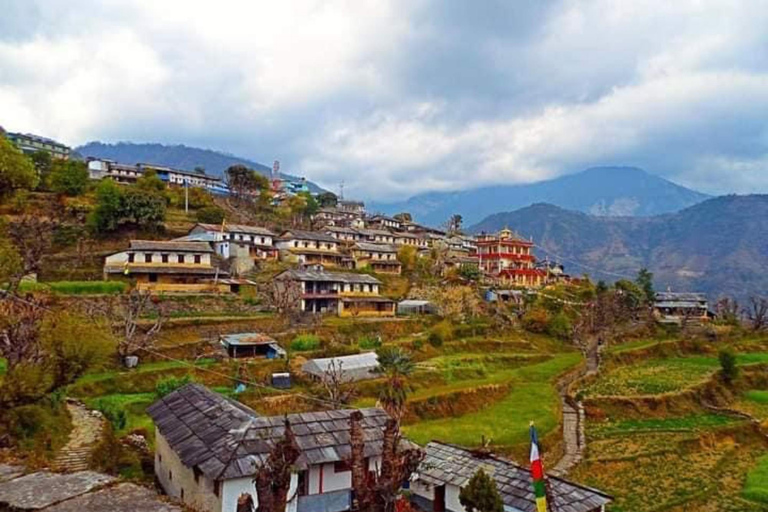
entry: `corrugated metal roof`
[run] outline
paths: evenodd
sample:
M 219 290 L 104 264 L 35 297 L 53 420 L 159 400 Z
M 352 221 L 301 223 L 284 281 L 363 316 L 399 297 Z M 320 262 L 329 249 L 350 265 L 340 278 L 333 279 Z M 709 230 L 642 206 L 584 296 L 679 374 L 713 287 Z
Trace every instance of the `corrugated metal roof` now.
M 295 269 L 288 270 L 278 275 L 276 279 L 293 279 L 303 281 L 326 282 L 356 283 L 375 284 L 382 284 L 379 280 L 372 276 L 365 274 L 360 274 L 340 272 L 330 272 L 313 268 Z
M 130 250 L 153 251 L 193 252 L 206 253 L 214 252 L 208 243 L 204 242 L 172 241 L 130 240 Z
M 323 379 L 331 365 L 335 365 L 343 375 L 345 380 L 354 381 L 377 377 L 374 372 L 378 367 L 378 355 L 374 352 L 368 352 L 366 353 L 327 358 L 312 359 L 306 362 L 302 367 L 302 371 Z

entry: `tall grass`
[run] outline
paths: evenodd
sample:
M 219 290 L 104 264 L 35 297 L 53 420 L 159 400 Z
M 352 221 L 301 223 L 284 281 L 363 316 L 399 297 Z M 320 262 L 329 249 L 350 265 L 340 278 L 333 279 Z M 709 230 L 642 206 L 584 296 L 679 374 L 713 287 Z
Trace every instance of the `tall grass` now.
M 320 341 L 319 337 L 313 334 L 303 334 L 297 336 L 291 341 L 290 345 L 290 349 L 296 351 L 309 351 L 318 349 L 320 346 Z
M 761 503 L 768 504 L 768 456 L 763 456 L 758 462 L 757 466 L 748 473 L 742 492 L 742 496 L 750 500 Z
M 124 293 L 128 287 L 127 283 L 116 281 L 59 281 L 55 282 L 24 282 L 20 284 L 20 292 L 41 292 L 45 291 L 65 295 L 110 295 Z

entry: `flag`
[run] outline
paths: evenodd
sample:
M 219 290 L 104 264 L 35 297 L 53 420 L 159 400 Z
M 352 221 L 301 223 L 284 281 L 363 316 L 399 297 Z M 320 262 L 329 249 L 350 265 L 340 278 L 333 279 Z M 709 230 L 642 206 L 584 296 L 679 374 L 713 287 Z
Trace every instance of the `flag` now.
M 538 435 L 532 421 L 530 427 L 531 449 L 530 454 L 531 472 L 536 503 L 536 508 L 537 512 L 547 512 L 546 492 L 543 467 L 540 455 Z

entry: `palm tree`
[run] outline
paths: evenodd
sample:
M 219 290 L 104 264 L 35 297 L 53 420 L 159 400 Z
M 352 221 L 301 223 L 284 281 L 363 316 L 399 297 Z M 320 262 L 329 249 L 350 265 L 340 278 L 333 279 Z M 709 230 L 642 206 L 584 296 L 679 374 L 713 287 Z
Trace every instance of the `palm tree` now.
M 412 373 L 415 366 L 409 353 L 400 347 L 392 346 L 384 346 L 377 351 L 379 366 L 377 371 L 385 376 L 388 381 L 379 394 L 379 401 L 382 407 L 399 424 L 404 412 L 407 394 L 410 390 L 407 379 Z

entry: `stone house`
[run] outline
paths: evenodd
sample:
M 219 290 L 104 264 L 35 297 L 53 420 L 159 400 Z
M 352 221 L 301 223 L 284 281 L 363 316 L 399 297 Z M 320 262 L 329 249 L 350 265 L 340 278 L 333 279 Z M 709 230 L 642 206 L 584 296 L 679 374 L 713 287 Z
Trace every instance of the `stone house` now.
M 281 260 L 288 261 L 295 261 L 304 265 L 320 264 L 326 266 L 338 266 L 342 264 L 343 256 L 339 249 L 340 241 L 328 234 L 317 232 L 298 230 L 286 230 L 275 242 L 275 246 L 279 250 Z

